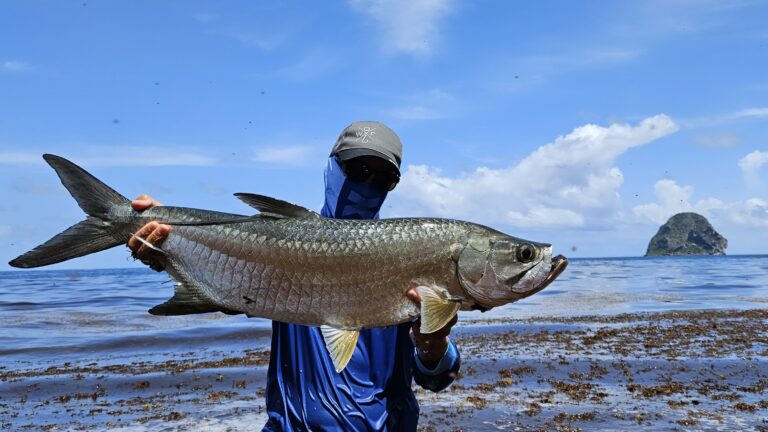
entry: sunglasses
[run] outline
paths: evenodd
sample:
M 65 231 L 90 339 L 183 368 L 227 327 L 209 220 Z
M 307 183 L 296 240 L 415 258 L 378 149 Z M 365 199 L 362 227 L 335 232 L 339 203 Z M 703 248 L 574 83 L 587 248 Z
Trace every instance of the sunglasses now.
M 367 164 L 357 158 L 346 161 L 340 163 L 341 167 L 347 178 L 360 182 L 364 182 L 385 191 L 392 191 L 400 181 L 400 173 L 393 169 L 386 171 L 375 170 Z

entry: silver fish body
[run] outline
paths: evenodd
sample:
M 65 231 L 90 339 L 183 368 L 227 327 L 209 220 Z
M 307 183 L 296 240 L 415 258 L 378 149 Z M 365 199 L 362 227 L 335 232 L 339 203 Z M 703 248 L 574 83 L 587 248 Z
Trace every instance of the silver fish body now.
M 352 353 L 359 329 L 397 324 L 421 315 L 423 332 L 434 332 L 446 324 L 459 309 L 488 309 L 527 297 L 549 285 L 565 268 L 568 260 L 561 256 L 553 258 L 550 245 L 519 239 L 474 223 L 447 219 L 411 218 L 365 221 L 328 219 L 301 207 L 268 197 L 238 193 L 238 197 L 261 212 L 255 217 L 176 207 L 154 207 L 142 212 L 133 211 L 128 200 L 71 162 L 54 155 L 44 156 L 89 217 L 43 244 L 11 261 L 9 265 L 25 268 L 51 264 L 125 243 L 133 232 L 151 220 L 174 225 L 160 250 L 166 271 L 178 282 L 172 299 L 149 310 L 152 314 L 171 315 L 221 311 L 321 327 L 337 370 L 343 369 Z M 414 304 L 405 294 L 414 287 L 421 296 L 421 305 Z
M 314 326 L 328 325 L 348 329 L 384 326 L 403 322 L 419 315 L 419 308 L 405 296 L 406 290 L 422 285 L 444 286 L 453 296 L 465 296 L 457 277 L 452 251 L 461 245 L 472 227 L 466 223 L 448 220 L 420 219 L 397 219 L 378 221 L 346 221 L 321 218 L 300 219 L 266 219 L 223 225 L 174 227 L 162 248 L 167 253 L 168 271 L 185 283 L 191 283 L 200 288 L 208 299 L 224 308 L 270 319 Z

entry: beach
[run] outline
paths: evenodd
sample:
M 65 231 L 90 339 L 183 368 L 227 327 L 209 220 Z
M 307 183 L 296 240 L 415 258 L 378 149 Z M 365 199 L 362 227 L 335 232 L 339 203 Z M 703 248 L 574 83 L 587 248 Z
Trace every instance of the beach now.
M 661 430 L 768 430 L 768 320 L 767 257 L 737 260 L 673 261 L 667 272 L 643 279 L 630 277 L 654 266 L 655 261 L 577 261 L 548 293 L 487 313 L 462 313 L 452 335 L 462 354 L 462 371 L 453 384 L 441 393 L 415 389 L 421 406 L 420 431 L 520 430 L 524 431 Z M 269 322 L 214 314 L 179 318 L 146 317 L 144 307 L 165 295 L 153 291 L 154 298 L 135 303 L 135 312 L 130 307 L 114 308 L 114 298 L 84 312 L 70 303 L 46 307 L 60 311 L 59 318 L 49 316 L 49 332 L 40 334 L 40 303 L 0 302 L 9 311 L 2 318 L 4 344 L 0 366 L 0 430 L 236 431 L 257 430 L 265 423 L 264 400 L 269 351 Z M 41 280 L 74 286 L 111 283 L 126 276 L 117 270 L 113 273 L 80 273 L 77 280 L 65 274 L 35 275 L 41 291 L 48 289 Z M 132 271 L 139 286 L 156 281 L 157 276 Z M 635 285 L 670 279 L 651 291 Z M 730 272 L 747 264 L 752 269 L 745 278 Z M 31 321 L 28 310 L 37 310 L 38 321 Z M 59 326 L 60 344 L 50 332 Z M 605 289 L 610 280 L 622 289 Z
M 569 430 L 768 430 L 768 310 L 741 311 L 696 311 L 575 317 L 563 319 L 540 318 L 461 323 L 454 332 L 464 360 L 461 374 L 449 389 L 437 394 L 419 389 L 417 393 L 422 410 L 420 430 Z M 53 366 L 0 371 L 3 391 L 0 403 L 0 426 L 5 430 L 254 430 L 265 423 L 264 391 L 269 351 L 263 350 L 191 352 L 168 358 L 126 363 L 63 363 Z

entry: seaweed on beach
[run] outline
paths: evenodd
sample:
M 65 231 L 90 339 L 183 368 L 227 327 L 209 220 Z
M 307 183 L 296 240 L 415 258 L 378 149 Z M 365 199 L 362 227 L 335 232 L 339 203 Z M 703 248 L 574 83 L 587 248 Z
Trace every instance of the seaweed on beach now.
M 588 430 L 596 427 L 628 430 L 640 427 L 662 429 L 736 427 L 757 430 L 768 422 L 768 354 L 768 310 L 694 311 L 495 321 L 494 325 L 460 322 L 453 335 L 462 350 L 464 366 L 455 383 L 441 394 L 416 391 L 422 410 L 420 430 L 444 431 L 513 428 L 525 431 L 548 430 L 565 431 Z M 140 424 L 145 428 L 183 426 L 197 430 L 218 422 L 239 421 L 254 424 L 265 421 L 264 392 L 269 350 L 254 350 L 169 353 L 167 358 L 120 363 L 106 358 L 86 362 L 68 362 L 40 368 L 7 368 L 0 370 L 4 390 L 0 402 L 0 428 L 11 431 L 66 429 L 77 430 L 105 429 Z

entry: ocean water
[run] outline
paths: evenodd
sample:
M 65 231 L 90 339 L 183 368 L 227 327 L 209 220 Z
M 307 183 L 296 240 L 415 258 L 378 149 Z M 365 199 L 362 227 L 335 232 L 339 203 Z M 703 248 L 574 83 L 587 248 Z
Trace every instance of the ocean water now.
M 156 317 L 147 313 L 148 309 L 170 297 L 174 288 L 166 275 L 145 269 L 109 269 L 111 270 L 21 271 L 0 272 L 0 359 L 4 367 L 13 369 L 15 365 L 43 365 L 47 362 L 78 361 L 95 358 L 118 362 L 137 357 L 148 359 L 158 355 L 219 348 L 236 349 L 261 348 L 268 346 L 270 331 L 270 321 L 216 313 L 175 317 Z M 527 299 L 483 313 L 471 312 L 460 314 L 460 323 L 486 319 L 615 314 L 672 310 L 723 309 L 759 309 L 768 306 L 768 255 L 752 256 L 636 258 L 574 259 L 562 276 L 545 290 Z
M 619 316 L 626 313 L 679 310 L 754 310 L 768 307 L 768 255 L 719 257 L 575 259 L 556 282 L 530 298 L 486 312 L 463 312 L 452 333 L 459 343 L 467 374 L 448 390 L 437 395 L 418 393 L 424 425 L 434 422 L 440 430 L 552 430 L 557 415 L 594 415 L 576 422 L 584 430 L 637 430 L 639 414 L 644 430 L 676 430 L 692 416 L 702 430 L 756 430 L 768 420 L 758 407 L 765 403 L 762 387 L 768 380 L 763 315 L 750 311 L 740 320 L 705 318 L 706 328 L 696 327 L 702 350 L 694 355 L 681 352 L 695 318 L 681 318 L 682 335 L 669 332 L 667 342 L 676 347 L 678 359 L 669 359 L 654 342 L 664 324 L 637 321 L 637 315 Z M 264 400 L 270 321 L 216 313 L 175 317 L 150 316 L 146 310 L 170 297 L 174 287 L 166 275 L 146 269 L 115 269 L 109 270 L 0 272 L 0 426 L 0 430 L 88 430 L 217 432 L 258 429 L 265 423 Z M 666 388 L 670 380 L 689 387 L 664 397 L 641 398 L 630 388 Z M 558 388 L 587 388 L 602 396 L 576 403 Z M 525 370 L 513 386 L 494 388 L 501 371 Z M 733 409 L 733 402 L 709 391 L 713 377 L 725 396 L 738 399 L 748 411 Z M 632 337 L 618 340 L 599 339 L 627 327 Z M 635 328 L 646 329 L 648 340 L 633 340 Z M 462 407 L 463 413 L 451 421 L 444 413 Z M 541 414 L 529 412 L 535 400 L 540 401 Z M 488 408 L 474 406 L 470 401 L 489 401 Z

